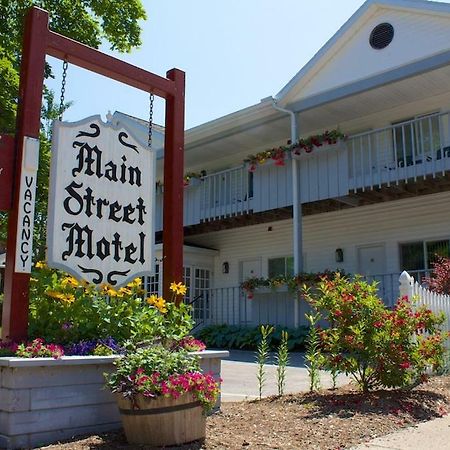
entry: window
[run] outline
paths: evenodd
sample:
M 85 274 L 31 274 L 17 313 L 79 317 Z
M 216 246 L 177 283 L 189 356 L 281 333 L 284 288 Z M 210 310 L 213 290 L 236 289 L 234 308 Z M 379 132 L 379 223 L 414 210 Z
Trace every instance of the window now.
M 290 256 L 288 257 L 272 258 L 268 260 L 268 277 L 270 278 L 278 276 L 294 276 L 294 258 Z
M 424 158 L 428 159 L 439 156 L 440 142 L 440 125 L 439 116 L 435 114 L 427 114 L 408 119 L 404 121 L 393 123 L 393 143 L 397 158 L 400 166 L 422 163 Z
M 414 271 L 421 271 L 430 269 L 437 255 L 446 257 L 450 256 L 449 249 L 450 249 L 449 240 L 438 240 L 436 241 L 420 241 L 400 245 L 401 270 Z
M 160 268 L 159 264 L 155 264 L 155 274 L 152 276 L 143 278 L 144 289 L 145 289 L 148 295 L 160 295 L 160 283 L 159 268 Z
M 183 268 L 183 282 L 187 288 L 184 300 L 187 304 L 192 304 L 193 310 L 193 317 L 196 319 L 204 319 L 210 317 L 210 298 L 211 276 L 211 270 L 188 266 Z M 162 295 L 162 278 L 160 275 L 160 267 L 157 263 L 155 267 L 155 275 L 150 277 L 143 278 L 145 288 L 148 294 Z

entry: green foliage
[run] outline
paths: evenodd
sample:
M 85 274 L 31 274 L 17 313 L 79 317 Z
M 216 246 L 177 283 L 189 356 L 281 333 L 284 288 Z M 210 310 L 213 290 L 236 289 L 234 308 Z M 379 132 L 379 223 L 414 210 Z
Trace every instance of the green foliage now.
M 147 18 L 141 0 L 86 0 L 73 2 L 64 0 L 1 0 L 0 5 L 0 133 L 14 133 L 16 127 L 15 120 L 19 86 L 19 74 L 22 46 L 23 23 L 26 12 L 32 5 L 48 10 L 50 17 L 50 28 L 54 31 L 96 48 L 106 40 L 112 49 L 127 52 L 141 44 L 139 21 Z M 59 106 L 54 103 L 54 93 L 44 88 L 44 104 L 42 110 L 42 128 L 36 199 L 33 250 L 35 259 L 44 259 L 45 248 L 50 148 L 50 122 L 59 115 Z M 0 212 L 0 241 L 6 241 L 7 221 L 7 214 Z M 46 77 L 52 77 L 51 68 L 46 66 Z M 70 106 L 70 102 L 64 105 L 64 109 Z
M 259 398 L 262 399 L 262 392 L 266 379 L 266 374 L 264 366 L 266 363 L 269 355 L 269 351 L 268 338 L 275 329 L 271 326 L 268 325 L 264 326 L 264 325 L 260 327 L 261 339 L 258 345 L 256 354 L 257 370 L 257 377 L 259 394 Z
M 198 338 L 205 342 L 208 348 L 246 349 L 251 350 L 255 350 L 260 340 L 260 327 L 249 327 L 234 325 L 224 325 L 213 325 L 203 328 L 195 333 Z M 308 327 L 301 326 L 296 328 L 278 327 L 274 327 L 274 331 L 268 338 L 268 344 L 271 349 L 274 349 L 280 345 L 283 331 L 288 332 L 288 341 L 287 345 L 289 350 L 303 350 L 308 332 Z
M 38 263 L 39 269 L 32 273 L 29 327 L 30 337 L 39 337 L 49 342 L 56 342 L 63 344 L 85 340 L 113 338 L 120 343 L 130 339 L 135 342 L 157 340 L 170 343 L 187 335 L 192 327 L 192 320 L 189 313 L 189 306 L 182 304 L 178 307 L 173 303 L 161 300 L 160 307 L 154 306 L 144 295 L 139 278 L 123 288 L 116 290 L 106 285 L 99 289 L 84 283 L 79 283 L 76 279 L 61 272 L 49 269 L 44 264 Z
M 376 283 L 369 284 L 358 278 L 352 281 L 337 274 L 334 279 L 321 281 L 315 295 L 307 294 L 307 298 L 317 310 L 322 312 L 330 327 L 320 332 L 321 344 L 321 353 L 324 358 L 323 365 L 328 370 L 343 372 L 351 376 L 365 392 L 371 389 L 382 387 L 406 387 L 421 382 L 428 366 L 437 369 L 443 364 L 445 334 L 440 333 L 439 326 L 444 320 L 443 315 L 435 315 L 425 307 L 417 307 L 406 297 L 399 300 L 393 310 L 389 310 L 376 295 Z
M 317 325 L 321 318 L 320 312 L 315 314 L 305 315 L 310 324 L 305 357 L 307 362 L 306 366 L 310 380 L 310 392 L 320 389 L 320 369 L 322 362 L 322 357 L 320 349 L 320 340 Z
M 19 77 L 18 73 L 14 68 L 11 60 L 4 55 L 4 54 L 0 45 L 0 77 L 2 85 L 0 91 L 0 131 L 7 133 L 13 133 L 15 128 L 15 119 L 17 99 L 17 95 L 19 87 Z
M 277 366 L 277 381 L 278 395 L 283 395 L 284 391 L 286 375 L 286 368 L 289 362 L 288 338 L 288 334 L 284 329 L 281 333 L 281 341 L 278 347 L 277 352 L 276 358 Z
M 162 395 L 177 398 L 185 392 L 191 392 L 197 400 L 201 402 L 206 410 L 210 409 L 217 401 L 220 386 L 211 374 L 202 374 L 199 367 L 198 358 L 184 350 L 180 349 L 173 351 L 159 345 L 155 345 L 150 347 L 138 349 L 134 352 L 128 353 L 115 362 L 116 370 L 109 374 L 105 374 L 107 386 L 114 392 L 120 393 L 133 401 L 136 395 L 141 394 L 148 398 L 154 398 Z

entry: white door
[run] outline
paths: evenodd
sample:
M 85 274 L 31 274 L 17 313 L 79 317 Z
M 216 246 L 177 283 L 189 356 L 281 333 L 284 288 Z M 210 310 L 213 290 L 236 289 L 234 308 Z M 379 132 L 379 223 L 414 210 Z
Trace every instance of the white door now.
M 261 277 L 261 260 L 259 259 L 252 259 L 254 260 L 249 260 L 241 261 L 240 280 L 241 282 L 244 281 L 249 278 L 256 277 L 258 278 Z
M 365 275 L 368 282 L 377 281 L 378 295 L 388 306 L 392 306 L 398 295 L 398 276 L 386 274 L 386 258 L 384 245 L 376 245 L 372 246 L 362 247 L 358 249 L 358 273 Z
M 372 246 L 362 247 L 358 248 L 358 273 L 365 275 L 378 275 L 385 274 L 385 250 L 384 245 L 374 245 Z

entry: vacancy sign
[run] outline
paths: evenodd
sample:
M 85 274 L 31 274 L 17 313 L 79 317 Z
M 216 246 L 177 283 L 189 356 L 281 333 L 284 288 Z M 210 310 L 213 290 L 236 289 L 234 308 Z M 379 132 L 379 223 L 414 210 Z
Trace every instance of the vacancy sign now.
M 55 122 L 53 133 L 47 240 L 49 266 L 67 271 L 76 277 L 97 285 L 108 284 L 118 287 L 127 283 L 137 276 L 149 275 L 153 272 L 154 251 L 155 153 L 123 127 L 103 122 L 98 115 L 76 122 Z
M 22 166 L 19 196 L 16 250 L 15 272 L 22 273 L 31 273 L 34 216 L 36 196 L 36 186 L 39 157 L 39 140 L 35 138 L 25 137 L 22 158 Z

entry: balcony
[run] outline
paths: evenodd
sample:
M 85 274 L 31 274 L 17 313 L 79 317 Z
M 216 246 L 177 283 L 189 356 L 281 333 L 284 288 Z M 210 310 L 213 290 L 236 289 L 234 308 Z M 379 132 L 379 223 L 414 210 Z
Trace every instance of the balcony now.
M 300 194 L 301 202 L 305 205 L 304 214 L 322 210 L 313 206 L 323 203 L 331 210 L 343 205 L 358 206 L 360 200 L 380 201 L 376 195 L 381 189 L 385 200 L 406 190 L 408 184 L 428 181 L 428 190 L 450 189 L 450 184 L 443 178 L 450 169 L 450 112 L 445 112 L 421 117 L 384 128 L 350 136 L 345 142 L 324 146 L 295 157 L 299 163 Z M 204 224 L 261 213 L 286 209 L 292 206 L 292 162 L 289 157 L 284 166 L 276 166 L 270 161 L 258 167 L 254 173 L 250 173 L 245 165 L 207 175 L 200 179 L 194 179 L 185 190 L 184 203 L 184 223 L 187 227 L 200 224 Z M 162 196 L 160 191 L 156 201 L 157 232 L 162 229 Z M 430 181 L 440 178 L 439 189 Z

